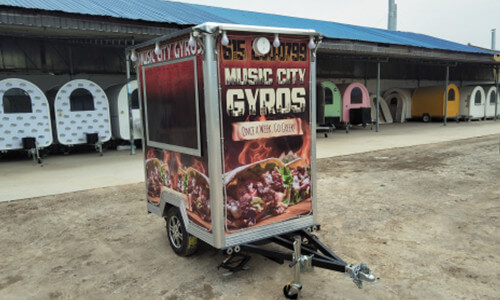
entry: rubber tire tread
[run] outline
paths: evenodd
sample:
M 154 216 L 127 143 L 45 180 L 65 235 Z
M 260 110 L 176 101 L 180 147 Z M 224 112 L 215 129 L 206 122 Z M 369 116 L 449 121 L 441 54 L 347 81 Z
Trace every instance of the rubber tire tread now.
M 180 212 L 177 207 L 173 207 L 169 209 L 165 218 L 166 224 L 166 229 L 169 242 L 172 249 L 176 254 L 180 256 L 185 257 L 189 256 L 193 254 L 197 251 L 199 242 L 197 238 L 189 234 L 186 229 Z M 169 235 L 168 224 L 169 219 L 175 215 L 181 222 L 181 229 L 183 237 L 183 241 L 180 248 L 176 248 L 172 243 Z

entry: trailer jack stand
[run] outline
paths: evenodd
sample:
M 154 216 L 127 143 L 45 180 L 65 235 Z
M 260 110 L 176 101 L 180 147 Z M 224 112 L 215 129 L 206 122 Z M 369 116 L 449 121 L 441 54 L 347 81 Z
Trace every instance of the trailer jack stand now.
M 289 265 L 290 268 L 293 268 L 293 276 L 294 278 L 292 282 L 289 282 L 284 286 L 283 291 L 286 298 L 293 299 L 297 298 L 302 287 L 300 280 L 300 274 L 306 272 L 313 272 L 312 259 L 313 255 L 301 255 L 302 240 L 302 236 L 298 235 L 294 237 L 293 247 L 294 253 L 293 251 L 292 261 Z
M 360 265 L 356 266 L 350 265 L 346 265 L 345 270 L 346 275 L 347 275 L 353 279 L 353 281 L 359 289 L 362 289 L 363 285 L 363 281 L 369 284 L 371 283 L 375 283 L 376 279 L 374 275 L 370 273 L 370 269 L 363 261 Z
M 42 163 L 42 161 L 40 155 L 38 146 L 35 145 L 35 147 L 28 150 L 28 155 L 32 157 L 33 161 L 33 165 L 35 165 L 37 163 L 41 165 Z
M 95 150 L 99 153 L 100 156 L 103 156 L 103 144 L 100 137 L 99 138 L 98 140 L 94 145 Z

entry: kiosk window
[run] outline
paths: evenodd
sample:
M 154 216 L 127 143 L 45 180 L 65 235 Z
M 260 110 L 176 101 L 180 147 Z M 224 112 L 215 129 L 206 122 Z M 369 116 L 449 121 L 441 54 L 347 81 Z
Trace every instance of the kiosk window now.
M 454 101 L 455 99 L 455 91 L 454 89 L 450 89 L 448 92 L 448 101 Z
M 87 89 L 81 88 L 76 88 L 71 94 L 69 98 L 70 100 L 70 111 L 91 111 L 95 110 L 94 104 L 94 100 L 93 96 Z
M 351 91 L 351 104 L 361 104 L 362 102 L 362 92 L 360 88 L 356 87 Z
M 494 104 L 495 103 L 496 93 L 495 91 L 494 91 L 490 93 L 490 104 Z
M 139 103 L 138 94 L 138 90 L 136 89 L 132 92 L 131 96 L 132 104 L 132 109 L 138 109 L 140 108 Z
M 3 107 L 4 113 L 32 113 L 32 105 L 31 98 L 28 93 L 24 90 L 19 88 L 11 88 L 4 93 L 3 100 Z
M 481 95 L 480 91 L 476 91 L 474 101 L 475 105 L 481 105 Z
M 201 156 L 197 77 L 197 69 L 195 57 L 191 57 L 148 66 L 143 69 L 143 79 L 144 84 L 147 139 L 149 145 L 178 152 Z
M 333 95 L 332 91 L 328 88 L 326 88 L 324 89 L 325 93 L 325 103 L 326 105 L 330 105 L 333 104 Z

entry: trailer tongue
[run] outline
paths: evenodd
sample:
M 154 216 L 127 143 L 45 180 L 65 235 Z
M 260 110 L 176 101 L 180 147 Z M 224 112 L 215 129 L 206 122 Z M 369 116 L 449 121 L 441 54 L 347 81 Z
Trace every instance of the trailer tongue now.
M 348 265 L 317 239 L 311 232 L 317 228 L 316 175 L 315 146 L 316 51 L 322 36 L 312 30 L 206 23 L 126 49 L 127 54 L 136 66 L 144 134 L 143 140 L 148 212 L 164 217 L 171 246 L 178 255 L 185 256 L 194 253 L 199 239 L 229 255 L 220 266 L 232 272 L 243 270 L 249 258 L 241 252 L 258 253 L 281 263 L 288 259 L 294 269 L 294 280 L 285 286 L 284 291 L 286 297 L 297 297 L 301 288 L 300 273 L 315 266 L 345 273 L 352 277 L 357 286 L 361 288 L 363 282 L 374 282 L 374 277 L 364 263 L 358 266 Z M 262 242 L 272 242 L 292 251 L 287 252 L 266 248 Z

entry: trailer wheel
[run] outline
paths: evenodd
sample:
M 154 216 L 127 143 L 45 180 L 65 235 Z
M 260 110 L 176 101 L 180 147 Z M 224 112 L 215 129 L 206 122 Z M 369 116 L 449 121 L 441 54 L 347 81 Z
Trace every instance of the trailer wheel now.
M 430 121 L 431 119 L 429 114 L 423 114 L 422 117 L 422 121 L 426 123 Z
M 190 235 L 187 231 L 182 220 L 180 212 L 178 208 L 172 207 L 174 208 L 169 209 L 165 218 L 166 222 L 166 228 L 170 243 L 171 247 L 176 254 L 180 256 L 190 256 L 197 250 L 198 246 L 198 239 L 194 236 Z
M 283 287 L 283 291 L 284 295 L 287 299 L 297 299 L 298 297 L 298 292 L 293 294 L 289 294 L 289 292 L 291 288 L 291 283 L 289 282 Z

